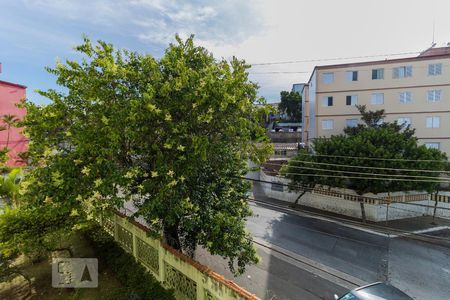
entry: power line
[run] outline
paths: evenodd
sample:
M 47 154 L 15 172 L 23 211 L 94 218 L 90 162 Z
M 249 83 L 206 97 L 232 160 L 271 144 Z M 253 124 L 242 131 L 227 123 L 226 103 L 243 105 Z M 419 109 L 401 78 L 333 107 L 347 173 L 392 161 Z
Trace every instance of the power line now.
M 448 180 L 441 177 L 436 177 L 424 176 L 414 175 L 392 174 L 374 173 L 358 172 L 350 171 L 338 170 L 334 170 L 318 168 L 311 167 L 295 166 L 289 166 L 289 168 L 293 168 L 311 170 L 316 170 L 328 172 L 341 173 L 357 174 L 364 175 L 382 176 L 395 177 L 401 177 L 422 178 L 428 179 L 443 180 Z M 279 164 L 264 163 L 264 165 L 267 165 L 280 166 Z M 450 179 L 448 179 L 449 184 L 450 183 Z
M 415 169 L 393 168 L 381 167 L 363 166 L 355 165 L 339 164 L 327 163 L 319 162 L 315 162 L 300 160 L 291 159 L 290 162 L 298 162 L 308 164 L 312 164 L 325 165 L 338 167 L 349 168 L 371 169 L 384 170 L 402 171 L 409 172 L 415 172 L 436 173 L 450 173 L 450 171 L 431 170 L 427 169 Z
M 244 177 L 236 176 L 234 177 L 250 181 L 268 184 L 274 184 L 287 187 L 290 188 L 297 188 L 298 190 L 302 190 L 308 192 L 315 191 L 316 189 L 312 187 L 304 185 L 298 184 L 287 184 L 282 182 L 278 182 L 256 179 L 255 179 Z M 430 208 L 434 208 L 434 206 L 430 205 L 419 204 L 408 202 L 392 202 L 382 198 L 376 197 L 371 197 L 352 194 L 349 194 L 333 190 L 332 193 L 337 194 L 337 195 L 358 197 L 361 199 L 367 199 L 381 202 L 381 204 L 389 204 L 398 203 L 402 204 L 404 203 L 408 203 L 411 205 L 424 206 Z M 437 207 L 437 209 L 448 210 L 450 210 L 450 208 L 442 207 Z
M 274 65 L 287 64 L 304 63 L 313 62 L 341 60 L 354 59 L 359 59 L 370 58 L 388 56 L 398 56 L 407 55 L 418 54 L 422 52 L 417 51 L 415 52 L 407 52 L 397 53 L 383 54 L 371 55 L 359 56 L 347 57 L 325 58 L 316 59 L 298 60 L 285 61 L 273 62 L 268 62 L 252 63 L 249 65 L 255 66 Z
M 420 162 L 436 162 L 450 164 L 450 162 L 448 161 L 437 160 L 417 159 L 411 159 L 393 158 L 389 158 L 371 157 L 351 156 L 331 155 L 326 155 L 307 153 L 303 153 L 303 155 L 315 156 L 320 157 L 326 157 L 347 158 L 355 159 L 368 160 L 372 160 L 393 161 L 399 161 Z
M 314 72 L 312 71 L 303 71 L 305 70 L 297 71 L 265 71 L 253 72 L 252 70 L 248 70 L 249 74 L 300 74 L 305 73 L 310 74 Z M 374 69 L 372 68 L 365 68 L 355 67 L 358 69 L 355 69 L 347 68 L 343 70 L 341 69 L 330 69 L 329 73 L 330 72 L 335 73 L 345 73 L 351 70 L 358 71 L 366 71 L 370 72 Z M 428 69 L 428 66 L 414 66 L 414 70 L 421 69 Z M 392 70 L 393 70 L 397 67 L 384 67 L 383 69 L 387 71 Z M 450 66 L 449 64 L 444 64 L 441 66 Z
M 406 181 L 419 182 L 440 183 L 449 183 L 449 181 L 435 181 L 431 180 L 411 179 L 399 179 L 389 178 L 369 177 L 355 176 L 335 175 L 328 175 L 330 174 L 324 175 L 316 174 L 304 173 L 306 174 L 298 173 L 286 173 L 284 174 L 291 175 L 303 176 L 322 177 L 345 178 L 357 179 L 370 180 L 392 181 L 402 181 L 402 182 Z M 284 177 L 285 178 L 289 179 L 290 178 Z

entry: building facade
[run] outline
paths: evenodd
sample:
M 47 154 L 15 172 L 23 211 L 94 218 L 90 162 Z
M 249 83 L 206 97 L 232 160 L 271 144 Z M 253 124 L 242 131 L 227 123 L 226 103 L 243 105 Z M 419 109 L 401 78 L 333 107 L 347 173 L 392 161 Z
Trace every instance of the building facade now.
M 302 90 L 303 122 L 302 142 L 309 144 L 317 137 L 327 137 L 337 134 L 341 134 L 346 126 L 356 126 L 360 121 L 360 115 L 355 105 L 366 105 L 369 110 L 385 109 L 386 121 L 391 122 L 396 121 L 409 124 L 416 130 L 416 136 L 421 143 L 431 148 L 437 148 L 445 152 L 450 158 L 450 46 L 441 48 L 431 48 L 414 57 L 388 60 L 320 66 L 315 67 L 309 81 Z
M 25 115 L 26 111 L 16 106 L 20 101 L 26 97 L 26 87 L 22 85 L 12 83 L 0 80 L 0 126 L 5 125 L 2 121 L 2 118 L 6 115 L 12 115 L 21 120 Z M 6 163 L 11 166 L 16 166 L 23 165 L 23 163 L 18 155 L 22 152 L 26 151 L 28 142 L 26 138 L 22 134 L 20 128 L 11 127 L 8 131 L 7 129 L 0 131 L 0 149 L 7 147 L 9 150 L 9 159 Z

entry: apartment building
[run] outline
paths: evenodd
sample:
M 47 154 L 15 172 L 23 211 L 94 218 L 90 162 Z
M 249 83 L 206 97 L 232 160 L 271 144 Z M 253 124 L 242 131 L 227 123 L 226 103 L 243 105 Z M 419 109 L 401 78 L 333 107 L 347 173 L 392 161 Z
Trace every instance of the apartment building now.
M 401 123 L 407 123 L 416 129 L 416 135 L 421 143 L 428 147 L 442 149 L 450 158 L 450 47 L 429 48 L 416 57 L 375 61 L 319 66 L 315 67 L 309 81 L 302 90 L 303 124 L 302 141 L 308 144 L 317 137 L 326 137 L 342 133 L 345 126 L 356 126 L 360 121 L 360 115 L 355 105 L 366 105 L 369 110 L 375 110 L 384 109 L 386 116 L 385 121 L 391 122 L 396 120 Z

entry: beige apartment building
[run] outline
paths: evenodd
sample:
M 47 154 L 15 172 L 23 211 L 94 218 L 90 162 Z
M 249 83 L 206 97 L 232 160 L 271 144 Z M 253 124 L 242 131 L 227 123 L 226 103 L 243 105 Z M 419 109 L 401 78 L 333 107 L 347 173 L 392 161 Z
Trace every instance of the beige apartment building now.
M 392 122 L 396 120 L 401 123 L 407 123 L 416 129 L 416 135 L 421 143 L 428 147 L 442 149 L 450 158 L 450 47 L 428 48 L 416 57 L 376 61 L 320 66 L 316 66 L 308 82 L 303 89 L 303 124 L 302 141 L 308 144 L 316 137 L 328 137 L 335 134 L 340 134 L 346 126 L 356 126 L 360 121 L 360 115 L 355 104 L 366 105 L 369 110 L 385 109 L 386 121 Z

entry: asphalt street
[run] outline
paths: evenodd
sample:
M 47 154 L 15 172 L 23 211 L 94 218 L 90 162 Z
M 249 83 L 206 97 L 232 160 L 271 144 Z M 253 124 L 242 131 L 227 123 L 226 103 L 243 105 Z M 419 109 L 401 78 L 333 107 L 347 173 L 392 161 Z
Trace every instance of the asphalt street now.
M 406 292 L 415 299 L 444 300 L 450 299 L 450 249 L 441 245 L 419 241 L 405 237 L 397 237 L 393 238 L 377 232 L 326 219 L 303 213 L 288 213 L 284 210 L 250 202 L 254 215 L 247 220 L 247 226 L 254 239 L 261 262 L 257 265 L 248 267 L 243 276 L 235 277 L 229 272 L 227 262 L 220 257 L 211 255 L 202 248 L 196 250 L 195 259 L 227 278 L 232 280 L 263 299 L 333 299 L 333 293 L 339 295 L 356 286 L 377 281 L 386 281 Z M 432 234 L 450 239 L 450 232 L 446 230 Z

